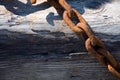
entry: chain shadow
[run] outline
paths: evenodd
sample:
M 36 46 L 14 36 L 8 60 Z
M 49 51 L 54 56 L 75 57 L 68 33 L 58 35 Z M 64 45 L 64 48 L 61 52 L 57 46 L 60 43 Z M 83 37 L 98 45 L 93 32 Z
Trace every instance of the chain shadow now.
M 69 5 L 69 2 L 71 6 L 77 10 L 78 10 L 81 15 L 85 13 L 85 8 L 91 9 L 92 10 L 96 10 L 100 8 L 106 4 L 109 3 L 110 3 L 114 0 L 81 0 L 77 1 L 79 0 L 73 1 L 75 0 L 71 0 L 67 1 L 68 3 Z M 59 20 L 57 19 L 61 20 L 63 18 L 59 18 L 62 17 L 62 15 L 56 16 L 55 16 L 53 12 L 51 12 L 47 15 L 46 19 L 49 24 L 53 26 L 54 26 L 54 20 Z
M 115 0 L 86 0 L 85 3 L 85 7 L 91 9 L 99 9 L 99 8 L 107 3 L 110 3 Z
M 28 15 L 37 11 L 46 9 L 50 7 L 50 5 L 46 2 L 44 2 L 40 4 L 36 5 L 32 5 L 29 0 L 27 0 L 27 3 L 26 4 L 21 2 L 17 0 L 13 0 L 15 1 L 9 2 L 2 1 L 1 0 L 0 5 L 4 5 L 5 8 L 9 11 L 17 15 L 24 16 Z
M 21 2 L 17 0 L 15 0 L 12 2 L 8 3 L 3 0 L 0 2 L 0 5 L 4 5 L 7 10 L 17 15 L 24 16 L 28 15 L 37 11 L 46 9 L 50 7 L 50 5 L 46 2 L 40 3 L 42 4 L 34 5 L 30 4 L 30 2 L 31 1 L 27 0 L 27 3 L 26 4 Z M 92 9 L 96 10 L 98 9 L 107 3 L 109 3 L 113 1 L 114 0 L 81 0 L 77 1 L 79 0 L 73 1 L 74 0 L 70 0 L 66 2 L 70 3 L 71 6 L 77 10 L 82 14 L 86 13 L 85 12 L 85 9 L 84 8 Z M 51 12 L 47 15 L 46 19 L 49 24 L 53 26 L 55 25 L 54 22 L 56 20 L 60 20 L 63 19 L 59 17 L 63 17 L 61 15 L 57 15 L 57 16 L 53 14 L 55 13 Z
M 56 15 L 52 12 L 50 12 L 46 17 L 47 22 L 51 25 L 54 26 L 55 26 L 55 25 L 54 21 L 57 20 L 62 20 L 62 16 L 60 15 Z

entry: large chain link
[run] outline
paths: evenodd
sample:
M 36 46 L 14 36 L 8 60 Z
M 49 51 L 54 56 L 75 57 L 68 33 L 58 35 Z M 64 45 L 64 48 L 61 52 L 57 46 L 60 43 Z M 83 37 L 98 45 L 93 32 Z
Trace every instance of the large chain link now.
M 120 79 L 120 63 L 111 55 L 109 51 L 107 51 L 106 46 L 105 48 L 104 44 L 101 39 L 100 39 L 94 35 L 94 32 L 93 32 L 88 24 L 78 11 L 71 7 L 66 1 L 67 0 L 47 0 L 49 4 L 53 6 L 57 11 L 59 14 L 63 15 L 63 18 L 66 23 L 71 29 L 82 37 L 85 43 L 85 46 L 88 52 L 89 52 L 93 55 L 106 67 L 107 67 L 108 70 L 119 79 Z M 72 19 L 75 18 L 77 19 L 77 24 L 74 23 Z M 35 0 L 30 0 L 33 1 L 37 1 Z
M 30 0 L 30 3 L 34 4 L 35 2 L 36 4 L 36 0 Z
M 83 38 L 85 42 L 85 46 L 88 51 L 89 52 L 95 56 L 103 65 L 107 67 L 110 72 L 118 78 L 120 79 L 120 63 L 111 55 L 109 51 L 107 51 L 105 47 L 103 42 L 97 37 L 95 36 L 93 32 L 90 28 L 88 24 L 78 11 L 73 8 L 64 0 L 52 0 L 48 0 L 51 5 L 57 9 L 58 13 L 63 13 L 63 18 L 64 20 L 71 29 L 78 34 L 80 34 L 82 38 Z M 74 24 L 72 20 L 72 18 L 77 18 L 78 22 L 77 24 Z M 50 1 L 51 1 L 53 2 L 51 3 Z M 64 11 L 61 11 L 63 10 L 64 8 Z M 62 10 L 60 10 L 61 8 Z

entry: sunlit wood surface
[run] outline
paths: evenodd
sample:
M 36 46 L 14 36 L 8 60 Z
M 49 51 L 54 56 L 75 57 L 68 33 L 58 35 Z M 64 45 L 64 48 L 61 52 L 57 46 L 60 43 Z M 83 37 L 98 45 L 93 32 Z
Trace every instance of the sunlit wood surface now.
M 107 69 L 102 66 L 93 56 L 88 53 L 84 47 L 84 44 L 80 37 L 70 30 L 69 28 L 62 19 L 62 16 L 59 16 L 54 8 L 49 5 L 45 0 L 37 0 L 36 4 L 31 5 L 29 1 L 25 0 L 14 0 L 14 2 L 3 2 L 4 0 L 0 1 L 0 80 L 117 80 L 112 74 L 107 71 Z M 116 59 L 120 61 L 120 4 L 119 6 L 120 2 L 119 0 L 67 0 L 68 3 L 73 7 L 79 11 L 86 20 L 90 26 L 96 34 L 98 36 L 103 40 L 108 50 L 113 54 Z

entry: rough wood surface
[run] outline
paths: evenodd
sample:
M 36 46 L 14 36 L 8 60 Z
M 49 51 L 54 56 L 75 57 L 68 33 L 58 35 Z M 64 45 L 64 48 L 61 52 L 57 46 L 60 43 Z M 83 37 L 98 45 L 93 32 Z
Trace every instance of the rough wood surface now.
M 14 0 L 14 2 L 7 3 L 2 0 L 3 1 L 0 0 L 0 80 L 56 80 L 83 80 L 81 79 L 88 80 L 117 80 L 114 76 L 109 73 L 98 61 L 89 54 L 85 50 L 83 41 L 73 32 L 72 32 L 62 19 L 57 13 L 55 9 L 48 4 L 45 0 L 38 0 L 37 4 L 32 5 L 26 0 Z M 120 61 L 120 53 L 119 55 L 120 49 L 120 13 L 120 1 L 118 0 L 67 0 L 70 5 L 78 10 L 83 16 L 87 21 L 96 34 L 98 36 L 104 41 L 106 46 L 111 53 Z

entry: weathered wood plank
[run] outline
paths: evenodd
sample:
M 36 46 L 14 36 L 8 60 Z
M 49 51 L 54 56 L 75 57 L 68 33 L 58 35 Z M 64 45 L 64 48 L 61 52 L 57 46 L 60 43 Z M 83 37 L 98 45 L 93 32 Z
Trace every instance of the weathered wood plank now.
M 93 56 L 87 53 L 84 47 L 84 44 L 78 36 L 73 32 L 72 32 L 62 19 L 57 13 L 54 8 L 49 5 L 43 0 L 38 0 L 37 4 L 31 5 L 24 0 L 15 0 L 15 2 L 7 3 L 6 3 L 2 1 L 4 0 L 0 1 L 0 80 L 56 80 L 83 80 L 81 79 L 88 80 L 117 80 L 114 76 L 109 73 Z M 120 49 L 120 14 L 120 4 L 119 6 L 120 2 L 119 0 L 85 0 L 67 0 L 70 5 L 71 5 L 79 11 L 87 21 L 94 31 L 95 31 L 96 35 L 100 37 L 105 43 L 107 47 L 117 59 L 118 60 L 120 61 L 120 53 L 119 55 Z M 72 54 L 72 59 L 71 57 Z

